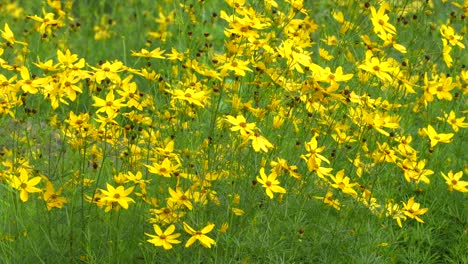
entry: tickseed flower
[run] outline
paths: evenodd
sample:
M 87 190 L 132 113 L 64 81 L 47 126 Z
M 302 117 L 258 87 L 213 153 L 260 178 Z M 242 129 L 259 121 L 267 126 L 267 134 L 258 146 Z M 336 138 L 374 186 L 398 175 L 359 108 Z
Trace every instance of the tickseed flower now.
M 307 152 L 307 154 L 301 155 L 301 158 L 307 161 L 307 165 L 309 170 L 310 171 L 314 170 L 321 161 L 323 161 L 329 164 L 330 164 L 330 162 L 327 158 L 320 154 L 320 153 L 324 151 L 326 147 L 324 146 L 318 147 L 318 143 L 317 139 L 318 135 L 319 134 L 315 133 L 311 140 L 305 144 L 305 148 Z
M 451 169 L 446 176 L 442 171 L 441 173 L 443 177 L 446 181 L 446 183 L 449 187 L 449 192 L 451 192 L 454 190 L 461 192 L 468 192 L 468 188 L 465 186 L 468 186 L 468 182 L 464 181 L 461 181 L 461 177 L 463 176 L 463 171 L 458 172 L 454 174 L 453 173 Z
M 264 187 L 267 195 L 271 199 L 273 199 L 274 195 L 273 193 L 286 193 L 286 190 L 280 186 L 279 187 L 280 182 L 277 179 L 277 175 L 275 171 L 273 171 L 267 176 L 263 167 L 260 170 L 260 177 L 256 177 L 257 181 Z
M 135 203 L 135 201 L 131 198 L 127 196 L 133 191 L 134 187 L 134 186 L 131 187 L 127 189 L 124 188 L 124 186 L 119 186 L 115 188 L 111 185 L 107 183 L 107 190 L 100 189 L 103 195 L 101 199 L 101 200 L 109 203 L 105 210 L 107 212 L 114 208 L 114 205 L 118 204 L 119 205 L 125 209 L 128 209 L 129 205 L 129 201 Z
M 165 51 L 166 50 L 161 50 L 159 47 L 151 51 L 149 51 L 145 49 L 141 49 L 141 51 L 140 52 L 132 51 L 131 56 L 141 57 L 150 58 L 154 58 L 163 59 L 166 57 L 162 56 Z
M 216 244 L 216 242 L 211 238 L 206 235 L 207 234 L 212 231 L 215 226 L 215 224 L 209 224 L 202 229 L 203 230 L 197 231 L 195 230 L 191 227 L 185 222 L 183 222 L 184 230 L 189 234 L 193 236 L 186 242 L 185 247 L 190 247 L 194 242 L 198 240 L 202 246 L 206 247 L 207 248 L 211 248 L 211 246 Z
M 168 177 L 168 178 L 176 172 L 180 166 L 180 164 L 173 164 L 169 158 L 165 158 L 160 165 L 160 163 L 154 163 L 154 161 L 152 165 L 145 165 L 150 173 L 157 174 L 164 177 Z
M 456 34 L 454 29 L 452 27 L 444 25 L 441 25 L 440 30 L 441 35 L 453 46 L 457 45 L 458 46 L 463 49 L 465 48 L 464 44 L 462 42 L 463 36 L 459 35 Z
M 448 43 L 446 39 L 442 39 L 443 45 L 442 53 L 444 61 L 449 68 L 451 67 L 453 62 L 453 58 L 451 57 L 450 53 L 452 49 L 452 48 Z
M 118 72 L 122 71 L 124 66 L 122 62 L 118 61 L 114 61 L 113 64 L 107 61 L 104 63 L 98 68 L 90 67 L 95 71 L 94 76 L 94 77 L 97 83 L 100 84 L 103 80 L 108 79 L 112 82 L 115 83 L 119 83 L 121 80 L 120 75 L 119 77 Z
M 204 91 L 195 91 L 194 89 L 188 88 L 184 90 L 177 89 L 171 92 L 173 95 L 173 99 L 175 99 L 188 102 L 188 103 L 202 107 L 202 108 L 205 107 L 205 102 L 208 97 Z
M 268 152 L 268 150 L 273 148 L 275 146 L 264 137 L 259 134 L 261 133 L 256 132 L 250 135 L 249 135 L 248 139 L 250 139 L 252 144 L 252 146 L 255 152 L 260 152 L 260 150 L 265 151 L 263 152 Z
M 42 190 L 36 187 L 35 186 L 40 183 L 41 177 L 36 177 L 29 179 L 29 174 L 27 170 L 23 169 L 20 172 L 20 176 L 14 176 L 12 179 L 11 186 L 16 189 L 20 190 L 20 197 L 21 201 L 26 202 L 28 199 L 28 194 L 31 193 L 37 192 L 41 192 Z
M 173 189 L 169 187 L 169 193 L 171 197 L 168 198 L 168 201 L 172 202 L 179 205 L 180 206 L 185 206 L 187 209 L 192 210 L 193 206 L 190 200 L 191 194 L 191 190 L 188 190 L 184 192 L 179 188 L 177 186 L 176 190 L 173 190 Z
M 93 96 L 95 103 L 92 105 L 99 108 L 98 109 L 95 113 L 106 112 L 107 116 L 111 116 L 115 113 L 119 112 L 120 108 L 126 106 L 123 102 L 124 98 L 115 99 L 114 92 L 111 90 L 106 96 L 105 100 L 100 98 L 96 96 Z
M 415 202 L 414 201 L 414 197 L 412 197 L 407 201 L 409 202 L 405 203 L 403 201 L 404 206 L 402 209 L 403 213 L 408 217 L 416 220 L 421 223 L 425 223 L 424 222 L 419 216 L 425 214 L 428 210 L 428 208 L 424 208 L 420 209 L 420 204 Z
M 444 118 L 438 117 L 439 120 L 446 120 L 446 121 L 452 128 L 455 132 L 459 132 L 459 128 L 468 128 L 468 123 L 464 123 L 465 117 L 463 117 L 457 118 L 454 111 L 452 109 L 449 114 L 445 113 L 444 114 Z
M 236 117 L 234 117 L 230 115 L 229 114 L 226 118 L 226 120 L 234 126 L 229 129 L 232 131 L 238 131 L 244 136 L 248 135 L 253 134 L 256 127 L 255 123 L 248 123 L 243 115 L 239 115 Z
M 366 59 L 364 63 L 360 65 L 359 66 L 358 68 L 366 71 L 373 74 L 382 80 L 392 81 L 392 78 L 390 74 L 394 71 L 394 69 L 390 64 L 388 61 L 380 61 L 378 57 L 373 56 L 371 51 L 366 52 Z
M 429 138 L 431 147 L 433 147 L 437 145 L 439 143 L 450 143 L 452 138 L 455 135 L 452 133 L 445 134 L 443 133 L 438 134 L 435 130 L 431 125 L 428 125 L 427 129 L 425 128 L 423 128 L 423 130 Z
M 328 190 L 325 195 L 324 197 L 314 196 L 315 199 L 322 200 L 323 202 L 324 203 L 336 209 L 336 210 L 340 210 L 341 204 L 339 200 L 337 199 L 333 199 L 333 192 L 329 190 Z
M 163 232 L 159 226 L 160 225 L 154 224 L 153 227 L 156 235 L 153 235 L 145 232 L 145 236 L 146 235 L 152 238 L 147 240 L 147 241 L 155 246 L 162 246 L 165 250 L 169 250 L 173 248 L 172 244 L 178 244 L 182 242 L 176 239 L 177 238 L 182 234 L 178 233 L 175 233 L 174 235 L 175 227 L 173 224 L 171 225 Z
M 11 30 L 8 24 L 6 22 L 4 25 L 4 31 L 2 30 L 0 30 L 2 38 L 8 41 L 8 43 L 12 45 L 16 43 L 26 46 L 28 45 L 28 44 L 24 42 L 18 41 L 15 39 L 14 34 Z
M 389 18 L 389 16 L 385 13 L 386 9 L 386 5 L 381 5 L 378 11 L 376 11 L 375 7 L 370 7 L 371 13 L 371 20 L 374 27 L 374 32 L 376 33 L 384 39 L 386 39 L 387 32 L 389 34 L 395 35 L 396 33 L 396 29 L 393 25 L 388 22 Z
M 57 191 L 56 192 L 53 185 L 51 181 L 47 181 L 46 188 L 46 190 L 43 195 L 43 199 L 46 203 L 46 206 L 49 211 L 53 208 L 62 208 L 63 206 L 67 201 L 68 200 L 64 197 L 60 196 L 63 189 L 61 188 Z
M 342 190 L 342 192 L 348 194 L 352 196 L 356 196 L 357 192 L 352 188 L 357 185 L 359 184 L 355 183 L 349 184 L 350 178 L 346 176 L 344 176 L 345 174 L 344 170 L 339 170 L 341 171 L 337 172 L 336 176 L 330 175 L 330 177 L 333 181 L 334 183 L 330 185 L 334 188 Z
M 405 221 L 406 221 L 407 217 L 405 215 L 403 211 L 398 204 L 394 204 L 391 201 L 387 203 L 386 208 L 386 215 L 387 217 L 391 217 L 396 220 L 399 227 L 402 228 L 402 220 Z

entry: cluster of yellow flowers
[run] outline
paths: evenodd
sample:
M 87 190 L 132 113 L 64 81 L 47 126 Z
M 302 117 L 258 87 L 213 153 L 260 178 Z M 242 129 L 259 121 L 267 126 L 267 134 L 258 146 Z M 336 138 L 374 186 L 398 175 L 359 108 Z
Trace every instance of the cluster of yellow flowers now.
M 468 192 L 462 168 L 437 168 L 438 180 L 430 161 L 431 153 L 447 151 L 445 147 L 463 143 L 462 130 L 468 127 L 464 117 L 468 90 L 468 70 L 450 56 L 453 49 L 464 49 L 462 30 L 466 32 L 467 27 L 449 23 L 439 25 L 443 65 L 410 62 L 404 54 L 417 54 L 399 33 L 410 29 L 396 26 L 394 11 L 403 7 L 405 13 L 412 13 L 419 6 L 391 5 L 382 0 L 378 6 L 364 5 L 363 10 L 352 14 L 332 12 L 340 32 L 323 30 L 315 20 L 313 11 L 301 0 L 276 1 L 266 0 L 250 4 L 244 0 L 227 0 L 230 9 L 218 10 L 213 27 L 223 24 L 220 46 L 205 45 L 199 48 L 177 48 L 166 43 L 177 37 L 172 30 L 177 21 L 174 16 L 180 12 L 194 23 L 201 19 L 192 5 L 179 4 L 180 10 L 162 10 L 156 21 L 159 30 L 146 32 L 161 46 L 132 51 L 131 55 L 146 64 L 139 68 L 119 60 L 103 60 L 94 66 L 65 46 L 54 51 L 52 59 L 31 61 L 32 45 L 11 28 L 12 23 L 5 22 L 1 31 L 0 62 L 0 124 L 5 130 L 0 156 L 0 182 L 18 191 L 20 200 L 26 202 L 37 192 L 49 211 L 74 202 L 70 195 L 77 189 L 81 190 L 83 200 L 108 212 L 141 204 L 148 208 L 148 222 L 155 228 L 148 242 L 168 250 L 181 242 L 175 226 L 182 227 L 190 236 L 184 247 L 189 247 L 198 240 L 202 246 L 210 248 L 217 243 L 208 235 L 216 225 L 210 222 L 198 231 L 187 224 L 187 214 L 208 209 L 208 205 L 223 206 L 236 216 L 246 215 L 240 203 L 242 190 L 231 181 L 259 183 L 263 189 L 255 193 L 281 202 L 286 195 L 306 200 L 307 194 L 295 190 L 292 186 L 316 186 L 314 198 L 337 210 L 344 207 L 348 198 L 368 208 L 372 214 L 393 218 L 401 228 L 408 218 L 423 223 L 421 216 L 428 211 L 410 195 L 384 197 L 381 188 L 393 188 L 375 183 L 388 176 L 417 188 L 445 179 L 449 191 Z M 42 15 L 27 16 L 34 24 L 34 29 L 44 41 L 75 20 L 71 15 L 74 1 L 49 1 Z M 95 40 L 111 38 L 110 29 L 115 26 L 104 19 L 94 28 Z M 46 130 L 51 141 L 45 146 L 36 138 L 37 130 Z M 440 107 L 441 112 L 417 120 L 434 107 Z M 204 33 L 203 39 L 209 44 L 214 33 Z M 227 232 L 228 222 L 220 223 L 220 233 Z M 378 175 L 383 171 L 396 175 Z M 454 5 L 466 9 L 466 0 L 464 5 Z

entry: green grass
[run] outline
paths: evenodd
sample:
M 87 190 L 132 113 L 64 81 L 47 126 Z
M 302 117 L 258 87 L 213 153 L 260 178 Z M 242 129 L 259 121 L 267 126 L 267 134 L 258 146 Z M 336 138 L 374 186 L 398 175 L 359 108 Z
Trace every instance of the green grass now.
M 394 41 L 407 49 L 405 54 L 379 37 L 373 29 L 371 6 L 377 10 L 386 4 L 382 1 L 304 1 L 303 10 L 298 9 L 299 1 L 277 1 L 278 7 L 269 7 L 266 1 L 246 1 L 244 9 L 218 1 L 132 1 L 59 1 L 62 7 L 55 9 L 45 1 L 0 1 L 1 30 L 6 32 L 5 23 L 12 29 L 15 41 L 0 40 L 0 234 L 0 263 L 468 263 L 468 222 L 467 195 L 463 188 L 450 191 L 441 173 L 468 173 L 467 132 L 468 75 L 466 49 L 466 1 L 388 1 L 388 22 L 395 27 Z M 156 235 L 152 224 L 158 224 L 164 232 L 173 223 L 180 242 L 168 250 L 149 243 L 147 234 Z M 206 249 L 198 241 L 186 248 L 191 236 L 184 227 L 184 223 L 198 231 L 214 223 L 214 229 L 206 234 L 216 242 Z M 169 188 L 186 192 L 176 209 L 178 217 L 166 219 L 157 211 L 171 206 Z M 461 39 L 449 44 L 452 66 L 444 55 L 442 25 L 450 26 Z M 379 76 L 371 69 L 362 67 L 373 60 L 365 55 L 368 50 L 381 62 L 389 62 L 388 78 Z M 269 176 L 277 174 L 278 183 L 286 192 L 276 189 L 271 200 L 260 178 L 262 167 Z M 237 126 L 228 121 L 228 116 L 242 116 L 253 128 L 244 134 L 230 129 Z M 31 16 L 45 17 L 43 11 L 59 20 L 43 32 Z M 98 102 L 111 94 L 126 104 L 107 111 Z M 67 68 L 57 52 L 67 50 L 76 55 L 75 68 Z M 405 156 L 397 139 L 410 136 L 415 154 Z M 442 137 L 451 133 L 451 140 L 430 145 L 429 125 Z M 163 49 L 162 59 L 133 56 L 144 49 L 151 51 Z M 100 78 L 106 64 L 123 64 L 115 74 Z M 420 207 L 420 222 L 410 217 L 416 208 L 404 208 L 412 198 Z M 402 227 L 393 219 L 389 206 L 398 204 L 402 219 Z M 335 181 L 342 169 L 351 182 L 347 189 Z M 427 171 L 428 183 L 422 178 L 405 179 L 405 173 Z M 317 198 L 328 194 L 341 206 L 337 209 Z M 444 115 L 454 111 L 459 129 L 455 130 Z M 121 196 L 105 195 L 109 185 L 129 191 L 115 191 Z M 252 144 L 254 138 L 269 141 L 259 150 Z M 36 65 L 50 60 L 55 70 L 42 69 Z M 342 143 L 336 140 L 337 129 L 350 137 Z M 408 81 L 414 93 L 404 93 L 402 81 Z M 326 173 L 322 176 L 311 168 L 312 160 Z M 169 178 L 157 166 L 171 169 L 167 161 L 173 165 Z M 339 81 L 338 67 L 351 76 Z M 37 91 L 28 87 L 25 78 L 37 83 Z M 364 166 L 362 172 L 352 161 L 359 158 Z M 174 49 L 182 55 L 180 59 L 170 59 Z M 132 198 L 125 210 L 122 196 Z M 326 42 L 330 36 L 337 37 L 336 45 Z M 249 19 L 254 21 L 248 26 L 235 26 Z M 62 97 L 58 104 L 53 104 L 53 95 Z M 466 175 L 459 179 L 457 186 L 465 184 Z M 323 49 L 334 57 L 326 60 Z M 141 175 L 141 181 L 132 179 L 132 175 Z M 144 75 L 153 71 L 153 79 Z M 341 11 L 344 21 L 337 19 Z

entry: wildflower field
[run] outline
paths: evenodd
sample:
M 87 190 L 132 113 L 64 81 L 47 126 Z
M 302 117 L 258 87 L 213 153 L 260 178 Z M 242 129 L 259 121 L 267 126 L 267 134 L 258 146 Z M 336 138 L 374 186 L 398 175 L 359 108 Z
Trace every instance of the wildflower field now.
M 48 0 L 24 1 L 0 0 L 0 263 L 468 263 L 468 129 L 468 56 L 467 50 L 468 0 L 309 1 L 305 0 L 157 0 Z

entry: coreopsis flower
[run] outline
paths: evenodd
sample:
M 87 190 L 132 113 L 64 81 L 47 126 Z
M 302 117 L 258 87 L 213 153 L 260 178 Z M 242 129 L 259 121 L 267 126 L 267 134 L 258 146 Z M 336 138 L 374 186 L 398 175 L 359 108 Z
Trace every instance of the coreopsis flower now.
M 91 67 L 94 71 L 94 75 L 95 81 L 100 85 L 103 80 L 108 79 L 114 83 L 118 83 L 122 80 L 121 79 L 118 73 L 119 72 L 123 70 L 123 63 L 119 61 L 115 61 L 111 63 L 107 61 L 106 61 L 97 68 L 93 67 Z
M 173 99 L 178 100 L 185 101 L 191 104 L 196 105 L 201 107 L 205 107 L 205 102 L 208 97 L 205 91 L 197 91 L 191 88 L 188 88 L 184 90 L 178 89 L 173 90 L 175 91 L 169 92 L 173 94 Z
M 226 118 L 226 120 L 234 126 L 229 129 L 232 131 L 238 131 L 242 134 L 240 135 L 246 136 L 254 133 L 254 131 L 256 127 L 255 123 L 248 123 L 243 115 L 239 115 L 236 117 L 234 117 L 230 115 L 229 114 Z
M 279 186 L 280 182 L 277 180 L 277 176 L 278 176 L 275 171 L 273 171 L 267 176 L 263 167 L 260 170 L 260 177 L 256 177 L 257 181 L 264 187 L 267 195 L 271 199 L 273 199 L 274 195 L 274 193 L 286 193 L 286 191 L 283 187 Z
M 254 132 L 248 136 L 248 139 L 251 140 L 252 146 L 255 152 L 260 152 L 260 150 L 265 151 L 263 152 L 268 152 L 268 150 L 273 148 L 274 146 L 273 144 L 264 137 L 257 132 Z
M 414 219 L 421 223 L 425 223 L 424 222 L 419 216 L 425 214 L 428 210 L 428 208 L 420 208 L 420 204 L 415 202 L 414 199 L 414 197 L 412 197 L 407 201 L 409 202 L 405 203 L 403 201 L 404 207 L 403 205 L 402 211 L 406 216 L 412 219 Z
M 437 145 L 439 143 L 449 143 L 452 141 L 452 137 L 455 135 L 452 133 L 437 133 L 434 128 L 430 125 L 429 124 L 427 128 L 423 128 L 423 132 L 429 137 L 431 147 L 433 147 Z
M 131 56 L 141 57 L 148 58 L 153 58 L 164 59 L 166 58 L 162 55 L 165 53 L 165 50 L 161 50 L 159 47 L 151 51 L 149 51 L 145 49 L 141 49 L 140 52 L 133 51 L 131 52 Z
M 22 79 L 17 82 L 23 91 L 28 93 L 35 94 L 39 92 L 39 88 L 45 86 L 48 82 L 49 84 L 49 79 L 47 78 L 32 78 L 29 71 L 27 67 L 23 66 L 20 69 L 20 74 Z
M 371 13 L 371 20 L 374 28 L 374 32 L 379 35 L 386 39 L 386 35 L 389 34 L 395 35 L 396 33 L 396 29 L 393 25 L 388 22 L 389 20 L 389 16 L 385 13 L 386 9 L 386 5 L 381 5 L 378 11 L 377 12 L 374 6 L 370 7 Z
M 394 150 L 390 148 L 388 144 L 385 141 L 382 145 L 380 142 L 376 142 L 378 146 L 378 149 L 372 153 L 372 157 L 374 158 L 375 162 L 383 162 L 396 163 L 396 162 L 398 158 L 396 155 Z
M 69 69 L 73 68 L 75 61 L 78 64 L 84 63 L 84 59 L 82 57 L 78 62 L 78 58 L 79 59 L 77 54 L 72 54 L 70 50 L 68 49 L 67 49 L 64 54 L 61 50 L 57 50 L 57 58 L 61 67 L 62 68 Z
M 429 169 L 425 169 L 426 162 L 425 160 L 421 160 L 417 162 L 406 159 L 402 162 L 402 163 L 398 164 L 403 170 L 406 181 L 409 182 L 413 181 L 417 183 L 421 181 L 427 184 L 431 183 L 430 182 L 429 178 L 427 176 L 434 174 L 434 171 L 433 171 Z
M 399 205 L 395 203 L 394 205 L 392 201 L 389 201 L 386 206 L 386 215 L 387 217 L 391 217 L 396 220 L 399 227 L 402 228 L 402 220 L 405 221 L 406 221 L 407 218 L 404 213 L 402 209 Z
M 324 81 L 333 83 L 338 82 L 345 82 L 351 79 L 354 75 L 352 74 L 344 74 L 341 66 L 340 66 L 338 67 L 337 67 L 334 73 L 333 73 L 329 67 L 324 68 L 322 72 L 318 73 L 320 74 L 320 81 Z
M 176 60 L 180 61 L 183 61 L 184 57 L 184 53 L 180 52 L 178 52 L 175 48 L 171 48 L 171 53 L 167 54 L 166 53 L 167 59 L 174 61 Z
M 138 110 L 143 110 L 143 102 L 142 104 L 141 99 L 140 92 L 138 91 L 137 84 L 134 82 L 130 82 L 131 76 L 130 74 L 130 78 L 125 78 L 122 83 L 120 89 L 117 90 L 118 94 L 123 98 L 126 103 L 126 106 L 131 108 L 132 107 L 136 108 Z
M 458 172 L 454 174 L 451 169 L 446 176 L 442 171 L 441 173 L 443 177 L 446 181 L 446 183 L 449 187 L 448 191 L 452 192 L 454 190 L 461 192 L 468 192 L 468 182 L 466 181 L 461 181 L 461 177 L 463 176 L 463 171 Z
M 107 212 L 109 211 L 117 205 L 119 205 L 125 209 L 128 209 L 130 201 L 131 202 L 135 203 L 135 202 L 131 197 L 127 197 L 133 192 L 134 186 L 131 187 L 126 189 L 125 188 L 124 186 L 119 186 L 115 188 L 111 185 L 107 183 L 107 190 L 105 190 L 101 189 L 102 197 L 101 196 L 101 201 L 106 202 L 108 203 L 105 211 Z
M 445 25 L 441 25 L 440 30 L 441 35 L 453 46 L 457 45 L 458 46 L 463 49 L 465 48 L 464 44 L 462 43 L 463 37 L 464 36 L 458 35 L 456 34 L 454 29 L 452 27 Z
M 440 74 L 442 75 L 438 76 L 437 80 L 431 83 L 433 84 L 428 87 L 428 92 L 435 96 L 439 99 L 444 99 L 450 101 L 454 98 L 450 92 L 456 87 L 456 84 L 452 82 L 452 77 L 444 74 Z
M 345 176 L 345 172 L 344 169 L 337 172 L 336 176 L 330 175 L 331 180 L 332 178 L 333 183 L 330 185 L 334 188 L 339 189 L 344 193 L 348 194 L 352 196 L 356 196 L 357 192 L 353 189 L 353 187 L 359 185 L 356 183 L 350 183 L 350 178 L 347 176 Z
M 445 113 L 444 114 L 444 118 L 438 117 L 439 120 L 445 120 L 452 128 L 455 132 L 459 132 L 459 128 L 468 128 L 468 123 L 464 122 L 465 118 L 466 117 L 463 117 L 457 118 L 454 111 L 452 109 L 449 114 Z
M 336 209 L 336 210 L 340 210 L 341 208 L 341 204 L 339 200 L 337 199 L 333 199 L 333 192 L 330 190 L 328 190 L 325 195 L 324 197 L 314 196 L 315 199 L 322 200 L 323 202 L 324 203 Z
M 136 185 L 140 186 L 141 189 L 146 189 L 147 184 L 151 182 L 151 180 L 144 180 L 143 177 L 143 173 L 142 175 L 141 171 L 137 171 L 135 174 L 129 171 L 126 176 L 126 182 L 131 182 L 135 184 Z M 132 152 L 133 155 L 136 152 Z
M 154 216 L 154 218 L 149 219 L 150 223 L 154 223 L 169 224 L 178 222 L 185 214 L 185 213 L 179 205 L 175 203 L 168 200 L 165 207 L 163 207 L 159 209 L 150 209 L 150 211 Z
M 373 56 L 371 51 L 366 52 L 366 59 L 363 64 L 359 65 L 358 68 L 368 72 L 376 76 L 380 79 L 383 80 L 392 81 L 392 76 L 390 75 L 394 70 L 394 69 L 389 62 L 385 61 L 380 61 L 378 57 Z
M 114 114 L 119 112 L 122 107 L 126 106 L 127 105 L 123 102 L 125 98 L 122 98 L 116 99 L 113 90 L 112 90 L 106 95 L 106 99 L 102 99 L 96 96 L 92 96 L 95 102 L 92 106 L 98 107 L 98 108 L 96 112 L 97 113 L 105 112 L 108 116 L 113 116 Z
M 215 224 L 209 224 L 199 231 L 197 231 L 191 227 L 185 222 L 183 222 L 184 229 L 187 233 L 191 235 L 192 237 L 186 242 L 185 247 L 190 247 L 194 242 L 199 241 L 201 245 L 207 248 L 211 248 L 211 246 L 216 244 L 216 242 L 211 238 L 207 236 L 208 233 L 212 231 L 215 226 Z
M 68 200 L 64 197 L 60 196 L 63 189 L 61 187 L 59 190 L 55 191 L 53 184 L 49 181 L 47 181 L 46 188 L 46 190 L 43 195 L 43 200 L 45 201 L 47 209 L 50 211 L 53 208 L 62 208 L 63 206 L 67 201 Z
M 453 58 L 451 57 L 450 53 L 452 49 L 452 48 L 448 43 L 446 39 L 442 39 L 443 45 L 442 54 L 444 61 L 449 68 L 451 67 L 453 62 Z
M 176 239 L 182 234 L 178 233 L 174 233 L 176 227 L 172 224 L 163 232 L 158 224 L 154 224 L 153 227 L 154 230 L 156 235 L 150 234 L 145 232 L 145 236 L 146 235 L 152 238 L 147 240 L 147 241 L 155 246 L 162 246 L 165 250 L 169 250 L 173 248 L 172 244 L 178 244 L 182 242 Z
M 307 161 L 307 164 L 309 171 L 312 171 L 320 161 L 323 161 L 329 164 L 330 164 L 330 161 L 320 153 L 327 147 L 324 146 L 318 147 L 318 143 L 317 139 L 318 135 L 319 134 L 315 133 L 311 140 L 305 144 L 305 148 L 307 152 L 307 154 L 301 155 L 301 158 Z
M 164 158 L 164 160 L 160 163 L 155 163 L 154 161 L 152 165 L 145 165 L 148 169 L 149 172 L 155 174 L 165 177 L 171 177 L 174 173 L 178 171 L 178 169 L 180 166 L 180 164 L 173 164 L 169 158 Z
M 27 16 L 27 18 L 35 21 L 39 23 L 39 28 L 38 26 L 37 30 L 42 36 L 51 34 L 52 28 L 59 28 L 63 26 L 64 24 L 62 20 L 62 17 L 55 18 L 55 14 L 53 13 L 46 13 L 44 9 L 43 10 L 43 16 L 45 17 L 40 17 L 36 15 L 32 16 Z
M 82 89 L 76 84 L 80 81 L 80 77 L 76 75 L 69 74 L 63 73 L 65 74 L 59 74 L 60 79 L 59 80 L 60 86 L 60 90 L 64 92 L 67 96 L 70 101 L 75 101 L 77 96 L 77 93 L 82 93 Z
M 0 30 L 1 34 L 1 37 L 7 41 L 8 43 L 12 45 L 16 43 L 19 44 L 26 46 L 28 45 L 28 44 L 24 42 L 18 41 L 15 39 L 14 34 L 11 30 L 8 24 L 6 22 L 4 25 L 4 30 Z
M 184 192 L 178 187 L 176 187 L 176 191 L 169 187 L 169 192 L 170 196 L 167 200 L 171 202 L 180 205 L 178 206 L 183 206 L 190 210 L 192 210 L 193 206 L 191 200 L 190 202 L 191 195 L 191 191 L 190 189 Z
M 36 187 L 35 186 L 40 183 L 41 177 L 37 176 L 30 179 L 29 177 L 29 173 L 26 169 L 21 169 L 20 171 L 20 175 L 18 176 L 13 176 L 11 180 L 11 186 L 16 189 L 20 191 L 20 197 L 21 201 L 26 202 L 28 199 L 28 194 L 31 193 L 38 192 L 42 192 L 42 190 Z
M 228 74 L 226 73 L 233 70 L 235 74 L 237 76 L 245 76 L 246 72 L 247 71 L 252 72 L 252 70 L 248 67 L 249 63 L 249 61 L 245 61 L 238 59 L 232 59 L 231 61 L 227 61 L 222 65 L 219 67 L 221 70 L 222 75 Z

